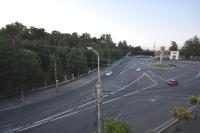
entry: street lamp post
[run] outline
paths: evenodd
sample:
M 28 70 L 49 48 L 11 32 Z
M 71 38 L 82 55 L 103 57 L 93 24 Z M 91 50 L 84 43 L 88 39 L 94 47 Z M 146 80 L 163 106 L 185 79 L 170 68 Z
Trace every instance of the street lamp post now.
M 96 96 L 97 106 L 96 104 L 97 108 L 97 133 L 102 133 L 102 120 L 101 105 L 102 100 L 101 97 L 101 87 L 100 72 L 100 64 L 99 57 L 99 53 L 91 47 L 87 47 L 88 50 L 92 50 L 93 52 L 97 54 L 98 60 L 98 64 L 97 75 L 98 73 L 97 77 L 98 75 L 97 79 L 96 92 L 95 90 L 96 94 Z

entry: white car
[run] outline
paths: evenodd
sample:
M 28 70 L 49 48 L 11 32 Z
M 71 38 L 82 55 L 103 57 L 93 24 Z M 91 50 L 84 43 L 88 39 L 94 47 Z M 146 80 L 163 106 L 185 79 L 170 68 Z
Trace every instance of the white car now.
M 113 74 L 113 72 L 111 71 L 109 71 L 104 74 L 107 76 L 109 76 Z
M 139 72 L 141 71 L 141 68 L 137 68 L 136 71 Z

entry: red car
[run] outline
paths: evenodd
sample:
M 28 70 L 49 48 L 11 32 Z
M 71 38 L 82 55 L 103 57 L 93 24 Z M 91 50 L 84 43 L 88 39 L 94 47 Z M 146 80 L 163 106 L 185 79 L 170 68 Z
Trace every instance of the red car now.
M 177 81 L 173 79 L 171 79 L 167 81 L 167 84 L 171 86 L 173 86 L 177 85 Z

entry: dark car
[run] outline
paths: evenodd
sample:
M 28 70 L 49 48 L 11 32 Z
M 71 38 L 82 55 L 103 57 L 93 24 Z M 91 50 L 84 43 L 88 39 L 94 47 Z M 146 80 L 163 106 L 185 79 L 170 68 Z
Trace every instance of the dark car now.
M 171 86 L 173 86 L 177 85 L 177 81 L 173 79 L 171 79 L 167 81 L 167 84 Z

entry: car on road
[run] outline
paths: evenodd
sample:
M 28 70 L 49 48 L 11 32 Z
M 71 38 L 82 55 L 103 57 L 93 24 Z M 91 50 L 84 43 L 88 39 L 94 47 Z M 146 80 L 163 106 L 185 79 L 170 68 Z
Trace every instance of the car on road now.
M 106 76 L 110 76 L 114 73 L 112 71 L 108 71 L 105 73 Z
M 173 79 L 171 79 L 167 81 L 167 83 L 169 86 L 173 86 L 177 85 L 177 81 Z
M 136 71 L 139 72 L 143 69 L 140 68 L 137 68 Z

